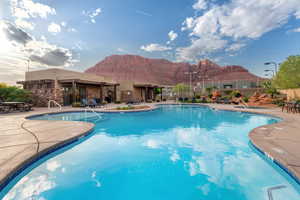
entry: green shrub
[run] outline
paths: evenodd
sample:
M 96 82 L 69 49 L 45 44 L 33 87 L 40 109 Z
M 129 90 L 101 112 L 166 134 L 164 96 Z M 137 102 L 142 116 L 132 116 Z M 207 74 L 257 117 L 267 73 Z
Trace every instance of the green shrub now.
M 248 101 L 249 103 L 249 98 L 247 97 L 243 97 L 243 101 L 247 103 Z
M 132 106 L 124 106 L 122 107 L 117 107 L 117 110 L 130 110 L 135 108 Z
M 115 104 L 121 104 L 121 101 L 116 101 Z
M 28 91 L 15 86 L 9 86 L 5 87 L 1 87 L 0 90 L 0 100 L 4 101 L 13 102 L 11 101 L 18 102 L 31 102 L 31 93 Z
M 72 105 L 72 107 L 80 107 L 81 105 L 81 103 L 79 102 L 73 102 Z
M 231 90 L 226 90 L 228 91 L 224 91 L 224 92 L 227 96 L 231 94 L 233 91 Z
M 280 107 L 282 107 L 284 104 L 285 103 L 283 99 L 276 99 L 272 101 L 272 103 L 279 106 Z
M 235 90 L 231 92 L 230 95 L 232 97 L 234 97 L 238 98 L 242 96 L 243 95 L 239 92 L 241 91 Z

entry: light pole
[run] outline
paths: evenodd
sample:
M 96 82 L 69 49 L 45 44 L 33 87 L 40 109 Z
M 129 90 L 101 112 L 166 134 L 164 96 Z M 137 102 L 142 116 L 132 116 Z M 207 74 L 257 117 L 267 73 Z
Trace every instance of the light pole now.
M 263 71 L 268 72 L 272 72 L 274 78 L 276 72 L 274 72 L 274 70 L 267 69 Z
M 27 70 L 29 73 L 30 69 L 30 59 L 28 59 L 27 62 Z
M 276 75 L 277 71 L 278 65 L 276 62 L 270 61 L 272 62 L 267 62 L 263 64 L 265 65 L 269 65 L 273 64 L 274 65 L 275 73 Z
M 188 71 L 190 72 L 186 72 L 183 74 L 189 75 L 189 83 L 190 87 L 189 88 L 191 98 L 192 96 L 192 78 L 193 74 L 196 74 L 198 72 L 194 71 Z

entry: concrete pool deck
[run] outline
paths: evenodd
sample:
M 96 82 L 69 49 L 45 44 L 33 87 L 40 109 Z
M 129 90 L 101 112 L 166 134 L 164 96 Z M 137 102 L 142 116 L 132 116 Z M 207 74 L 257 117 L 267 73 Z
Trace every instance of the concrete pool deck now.
M 42 155 L 81 136 L 86 134 L 92 130 L 94 126 L 93 124 L 84 122 L 58 121 L 26 120 L 26 117 L 40 114 L 49 113 L 48 108 L 35 108 L 35 110 L 30 112 L 4 114 L 0 114 L 0 119 L 1 123 L 0 130 L 0 189 L 23 168 Z M 259 149 L 275 160 L 287 169 L 289 173 L 300 180 L 300 114 L 282 113 L 279 108 L 265 109 L 247 109 L 235 108 L 231 105 L 211 104 L 206 104 L 213 108 L 225 110 L 242 111 L 271 115 L 282 118 L 284 120 L 276 124 L 268 125 L 256 128 L 250 132 L 249 137 L 253 144 Z M 117 104 L 112 104 L 103 108 L 96 108 L 95 111 L 103 111 L 123 105 Z M 60 112 L 76 111 L 82 111 L 85 109 L 79 108 L 64 107 Z M 142 105 L 150 105 L 153 110 L 156 103 Z M 50 112 L 59 112 L 55 107 Z M 150 110 L 146 108 L 144 111 Z

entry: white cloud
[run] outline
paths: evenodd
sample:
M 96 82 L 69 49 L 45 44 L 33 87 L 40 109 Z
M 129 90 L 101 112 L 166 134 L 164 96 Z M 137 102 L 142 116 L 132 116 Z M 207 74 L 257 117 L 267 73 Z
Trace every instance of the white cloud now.
M 300 27 L 298 28 L 296 28 L 291 31 L 293 32 L 300 32 Z
M 192 17 L 188 17 L 188 19 L 187 17 L 183 23 L 183 26 L 181 30 L 183 31 L 189 29 L 193 28 L 195 21 L 194 23 L 194 18 Z
M 127 52 L 122 48 L 117 48 L 117 51 L 123 53 Z
M 14 17 L 21 18 L 34 18 L 36 17 L 47 18 L 48 15 L 55 15 L 56 13 L 55 9 L 47 5 L 40 3 L 36 3 L 31 0 L 10 0 L 11 10 L 11 12 Z
M 173 151 L 170 157 L 170 160 L 174 162 L 178 161 L 179 159 L 180 161 L 180 156 L 177 151 Z
M 50 161 L 48 162 L 47 162 L 46 166 L 47 170 L 51 171 L 52 172 L 61 167 L 61 164 L 57 161 Z
M 157 149 L 161 147 L 162 144 L 163 146 L 163 143 L 161 141 L 153 139 L 148 139 L 143 145 L 149 148 L 153 149 Z
M 244 43 L 233 43 L 235 44 L 231 44 L 228 48 L 227 46 L 226 51 L 237 51 L 241 49 L 243 47 L 247 45 Z
M 21 28 L 16 27 L 15 25 L 7 21 L 0 21 L 0 43 L 3 48 L 0 48 L 0 80 L 4 81 L 10 84 L 15 84 L 16 81 L 24 79 L 24 73 L 27 69 L 28 59 L 31 59 L 30 65 L 30 69 L 41 69 L 45 67 L 68 67 L 77 61 L 73 59 L 72 51 L 49 43 L 47 42 L 45 37 L 42 35 L 40 40 L 35 39 L 34 37 L 30 35 Z
M 17 18 L 15 21 L 15 23 L 18 27 L 30 30 L 33 30 L 35 25 L 32 23 L 24 20 L 20 18 Z
M 226 46 L 227 42 L 228 41 L 219 38 L 215 36 L 211 37 L 206 37 L 200 38 L 192 41 L 192 43 L 190 46 L 181 48 L 177 48 L 177 60 L 180 61 L 197 61 L 198 57 L 212 53 L 222 49 Z
M 44 192 L 53 189 L 56 185 L 55 181 L 49 180 L 49 176 L 47 174 L 43 174 L 36 177 L 29 178 L 27 177 L 22 178 L 16 186 L 12 188 L 9 192 L 4 198 L 4 200 L 23 199 L 31 199 L 36 196 L 38 196 Z M 39 199 L 44 199 L 43 197 L 39 197 Z
M 68 28 L 68 32 L 78 32 L 77 29 L 73 28 Z
M 67 25 L 68 24 L 64 21 L 63 20 L 60 24 L 62 25 L 60 26 L 66 27 Z
M 193 6 L 194 9 L 197 10 L 203 10 L 207 8 L 208 7 L 207 0 L 198 0 Z
M 61 28 L 60 25 L 53 22 L 48 26 L 48 31 L 53 34 L 57 34 L 57 33 L 61 32 Z
M 83 15 L 88 17 L 90 18 L 90 22 L 92 23 L 96 23 L 96 20 L 95 19 L 98 15 L 102 13 L 102 9 L 100 8 L 98 8 L 93 11 L 87 11 L 83 10 L 82 13 Z
M 199 0 L 192 6 L 196 10 L 201 10 L 204 12 L 197 13 L 195 17 L 188 17 L 183 23 L 182 31 L 190 30 L 191 44 L 188 48 L 179 48 L 179 55 L 184 55 L 180 58 L 187 58 L 188 60 L 210 53 L 214 53 L 222 49 L 237 50 L 246 44 L 240 45 L 236 44 L 228 47 L 227 44 L 236 43 L 241 43 L 241 40 L 247 40 L 256 39 L 260 37 L 264 34 L 282 26 L 282 25 L 286 24 L 291 17 L 300 18 L 300 0 L 279 0 L 273 1 L 251 0 L 246 1 L 242 0 L 233 0 L 223 4 L 214 4 L 212 1 L 208 7 L 207 1 Z M 207 47 L 202 51 L 203 44 L 207 37 L 210 38 L 217 38 L 217 41 L 214 42 L 210 40 L 208 45 L 212 48 Z M 181 52 L 183 49 L 184 53 Z
M 145 45 L 141 46 L 141 49 L 148 52 L 161 51 L 165 51 L 170 50 L 173 48 L 169 47 L 163 45 L 152 43 L 154 44 Z
M 178 36 L 177 32 L 176 34 L 172 29 L 168 34 L 169 39 L 170 41 L 174 41 Z

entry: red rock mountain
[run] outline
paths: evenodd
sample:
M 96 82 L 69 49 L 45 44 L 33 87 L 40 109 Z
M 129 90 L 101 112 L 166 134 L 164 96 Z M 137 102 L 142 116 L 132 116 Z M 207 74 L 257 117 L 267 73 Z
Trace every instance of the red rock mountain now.
M 208 60 L 201 60 L 198 64 L 194 65 L 187 63 L 176 63 L 163 59 L 150 59 L 135 55 L 113 55 L 106 58 L 84 72 L 113 77 L 112 78 L 117 81 L 128 80 L 132 80 L 136 82 L 147 83 L 153 83 L 167 85 L 173 85 L 177 83 L 185 82 L 189 82 L 189 76 L 185 73 L 190 70 L 196 72 L 193 77 L 193 82 L 204 80 L 208 81 L 213 80 L 221 81 L 224 80 L 256 80 L 261 78 L 251 73 L 241 66 L 226 66 L 222 67 Z

